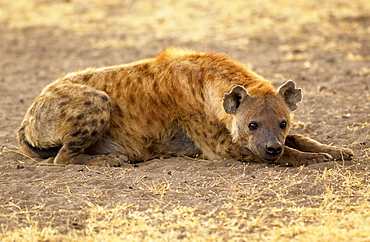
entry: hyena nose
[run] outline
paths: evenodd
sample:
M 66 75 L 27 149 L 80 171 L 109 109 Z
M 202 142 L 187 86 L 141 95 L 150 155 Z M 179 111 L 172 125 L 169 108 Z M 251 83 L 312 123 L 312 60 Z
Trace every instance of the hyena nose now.
M 266 153 L 269 155 L 279 155 L 282 151 L 282 146 L 280 142 L 274 142 L 272 143 L 268 143 L 265 148 Z

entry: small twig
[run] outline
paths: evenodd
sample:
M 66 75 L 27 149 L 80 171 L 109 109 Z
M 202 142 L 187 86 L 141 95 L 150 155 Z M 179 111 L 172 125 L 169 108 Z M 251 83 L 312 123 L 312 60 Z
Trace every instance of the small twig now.
M 180 158 L 185 158 L 196 161 L 209 162 L 221 162 L 218 160 L 214 160 L 202 158 L 200 156 L 192 157 L 184 155 L 182 156 L 177 157 Z
M 39 161 L 38 165 L 41 166 L 58 166 L 65 167 L 68 165 L 66 164 L 62 164 L 48 163 L 40 163 Z
M 98 174 L 102 174 L 104 172 L 95 169 L 91 169 L 87 166 L 84 167 L 90 172 L 93 172 Z
M 4 150 L 7 151 L 22 155 L 23 156 L 30 159 L 39 165 L 41 163 L 39 162 L 33 158 L 19 151 L 11 149 L 9 149 L 5 147 L 1 147 L 3 150 L 4 152 Z
M 83 202 L 87 205 L 92 208 L 97 207 L 95 206 L 98 206 L 93 203 L 85 200 L 71 193 L 71 191 L 68 185 L 66 185 L 66 188 L 69 195 L 77 199 L 82 202 Z
M 1 147 L 1 148 L 3 151 L 7 151 L 15 153 L 23 156 L 29 159 L 30 159 L 36 163 L 37 163 L 38 166 L 61 166 L 65 167 L 67 165 L 65 164 L 61 164 L 47 163 L 39 162 L 35 159 L 19 151 L 11 149 L 5 147 Z

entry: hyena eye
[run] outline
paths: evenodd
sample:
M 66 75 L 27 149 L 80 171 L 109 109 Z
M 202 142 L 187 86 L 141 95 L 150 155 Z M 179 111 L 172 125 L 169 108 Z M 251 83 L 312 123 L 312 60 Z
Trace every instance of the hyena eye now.
M 252 123 L 249 123 L 248 127 L 250 130 L 254 130 L 258 129 L 258 124 L 254 122 L 250 122 Z
M 283 129 L 285 129 L 287 125 L 286 121 L 282 121 L 280 124 L 280 128 Z

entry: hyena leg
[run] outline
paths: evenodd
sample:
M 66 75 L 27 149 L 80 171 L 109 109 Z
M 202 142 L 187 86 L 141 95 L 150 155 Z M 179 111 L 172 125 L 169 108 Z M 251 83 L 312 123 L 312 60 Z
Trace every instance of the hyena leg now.
M 119 161 L 103 155 L 97 156 L 92 156 L 84 154 L 84 150 L 100 140 L 106 132 L 108 128 L 110 118 L 111 104 L 108 95 L 91 87 L 78 84 L 66 83 L 62 84 L 58 83 L 54 83 L 49 86 L 38 96 L 33 104 L 27 112 L 18 134 L 20 149 L 33 156 L 45 158 L 40 154 L 50 150 L 59 150 L 53 162 L 57 164 L 111 165 L 120 165 Z
M 180 156 L 197 157 L 202 155 L 202 151 L 196 146 L 193 140 L 188 137 L 185 131 L 180 128 L 175 128 L 173 133 L 167 137 L 161 140 L 157 140 L 151 143 L 151 144 L 148 148 L 148 150 L 151 154 L 152 157 L 165 157 Z
M 299 135 L 287 135 L 285 145 L 301 151 L 308 152 L 322 153 L 326 153 L 331 155 L 333 159 L 338 160 L 351 160 L 353 156 L 353 151 L 349 149 L 326 145 L 320 143 L 312 139 Z
M 208 129 L 199 129 L 199 123 L 192 123 L 194 124 L 187 127 L 188 132 L 187 133 L 189 137 L 193 140 L 195 144 L 201 151 L 204 158 L 217 160 L 228 159 L 234 159 L 246 162 L 264 162 L 250 150 L 243 146 L 233 142 L 228 130 L 224 127 L 215 122 L 216 123 L 211 122 L 203 125 Z
M 303 165 L 308 165 L 323 162 L 325 162 L 333 158 L 329 154 L 325 153 L 312 153 L 304 152 L 285 146 L 283 155 L 276 161 L 274 161 L 278 164 L 285 166 L 293 166 L 295 167 Z

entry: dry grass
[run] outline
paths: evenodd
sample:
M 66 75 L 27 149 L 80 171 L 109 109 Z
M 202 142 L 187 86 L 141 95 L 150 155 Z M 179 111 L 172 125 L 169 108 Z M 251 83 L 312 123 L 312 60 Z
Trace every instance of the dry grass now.
M 195 207 L 171 206 L 159 206 L 150 208 L 144 211 L 137 210 L 135 204 L 118 204 L 114 207 L 101 207 L 85 200 L 86 206 L 79 212 L 86 218 L 83 223 L 71 222 L 70 226 L 76 228 L 65 233 L 60 233 L 60 228 L 48 226 L 40 228 L 36 218 L 38 211 L 22 211 L 7 216 L 17 218 L 21 212 L 26 219 L 20 224 L 18 229 L 4 232 L 0 237 L 1 241 L 115 241 L 119 240 L 132 241 L 170 241 L 181 239 L 196 241 L 258 241 L 262 240 L 277 241 L 345 241 L 351 239 L 351 241 L 367 241 L 370 228 L 370 189 L 368 178 L 361 173 L 351 171 L 338 165 L 335 169 L 326 169 L 316 174 L 316 178 L 312 185 L 322 185 L 326 190 L 319 196 L 310 196 L 306 195 L 294 196 L 289 194 L 289 188 L 307 182 L 293 177 L 287 178 L 285 173 L 271 173 L 267 176 L 254 193 L 250 193 L 251 187 L 238 181 L 224 181 L 232 189 L 237 191 L 233 202 L 228 202 L 207 210 L 200 210 Z M 142 186 L 153 193 L 153 199 L 159 199 L 170 187 L 170 183 L 166 181 L 158 184 Z M 272 192 L 274 196 L 265 196 L 265 192 Z M 77 197 L 71 192 L 70 196 Z
M 310 41 L 301 43 L 299 50 L 303 51 L 311 46 L 321 46 L 323 50 L 335 52 L 340 51 L 346 53 L 348 58 L 354 61 L 360 61 L 367 57 L 361 55 L 359 51 L 361 44 L 357 42 L 349 43 L 342 47 L 336 44 L 338 28 L 344 33 L 350 34 L 355 31 L 359 37 L 364 37 L 369 33 L 369 28 L 363 28 L 359 22 L 354 20 L 369 17 L 370 7 L 367 0 L 346 1 L 342 0 L 309 1 L 299 0 L 236 1 L 230 2 L 220 0 L 216 1 L 176 1 L 172 0 L 152 1 L 142 1 L 92 0 L 88 2 L 81 0 L 66 1 L 60 0 L 33 1 L 23 0 L 16 1 L 0 1 L 0 22 L 4 22 L 16 29 L 58 26 L 52 31 L 73 31 L 80 34 L 104 32 L 105 36 L 111 36 L 102 40 L 91 39 L 91 45 L 103 48 L 114 48 L 134 46 L 143 47 L 152 39 L 179 39 L 183 42 L 195 42 L 212 43 L 222 41 L 225 46 L 244 48 L 248 45 L 249 38 L 255 36 L 275 36 L 283 40 L 293 38 L 300 40 L 309 37 Z M 297 55 L 288 54 L 287 61 L 297 60 L 308 57 L 301 53 Z M 312 28 L 318 31 L 315 35 L 311 35 Z M 281 49 L 290 47 L 282 45 Z
M 0 214 L 0 216 L 15 222 L 17 226 L 10 230 L 2 225 L 1 241 L 171 241 L 179 239 L 200 241 L 368 241 L 370 228 L 370 188 L 367 167 L 360 173 L 339 165 L 335 168 L 316 172 L 314 181 L 294 176 L 288 178 L 284 172 L 267 174 L 262 180 L 253 180 L 257 185 L 237 177 L 231 181 L 221 177 L 208 186 L 215 186 L 223 182 L 234 194 L 230 201 L 206 210 L 200 210 L 196 207 L 187 207 L 162 204 L 162 198 L 169 193 L 180 192 L 167 180 L 149 183 L 140 180 L 136 183 L 141 190 L 151 192 L 150 198 L 156 205 L 143 211 L 134 204 L 118 204 L 108 207 L 102 207 L 86 200 L 86 196 L 76 195 L 69 191 L 70 196 L 81 200 L 86 204 L 81 210 L 71 211 L 58 210 L 58 213 L 76 212 L 87 219 L 82 223 L 72 221 L 64 226 L 75 229 L 66 231 L 59 227 L 40 225 L 38 218 L 41 213 L 45 213 L 52 220 L 55 213 L 43 211 L 42 206 L 30 210 L 16 209 L 14 213 Z M 357 36 L 364 38 L 370 31 L 369 27 L 364 28 L 354 19 L 369 18 L 370 8 L 369 0 L 308 1 L 302 0 L 230 1 L 177 1 L 173 0 L 153 1 L 74 0 L 70 1 L 54 0 L 26 0 L 8 1 L 0 0 L 0 23 L 14 29 L 13 33 L 2 34 L 2 38 L 10 38 L 25 29 L 59 27 L 52 31 L 71 31 L 81 35 L 86 35 L 93 47 L 102 48 L 143 47 L 152 39 L 168 39 L 175 38 L 183 42 L 223 42 L 224 46 L 243 48 L 248 45 L 250 37 L 265 35 L 301 41 L 297 53 L 288 52 L 283 61 L 310 60 L 310 56 L 304 51 L 311 46 L 319 46 L 329 52 L 341 52 L 351 61 L 360 61 L 369 60 L 368 56 L 362 55 L 360 43 L 355 42 L 340 46 L 335 43 L 338 31 L 349 34 L 356 32 Z M 304 190 L 301 194 L 291 194 L 291 187 L 298 187 L 303 183 L 321 187 L 324 191 L 314 196 L 306 195 Z M 104 33 L 98 41 L 89 35 L 98 32 Z M 369 160 L 370 151 L 366 150 L 361 162 Z M 370 69 L 362 69 L 363 75 L 368 75 Z M 316 32 L 315 36 L 309 36 L 313 28 Z M 282 45 L 279 49 L 284 50 L 290 47 Z M 297 123 L 298 126 L 306 126 L 306 123 Z M 348 20 L 338 22 L 338 18 Z M 358 125 L 368 126 L 367 122 Z M 94 194 L 100 198 L 103 194 Z

